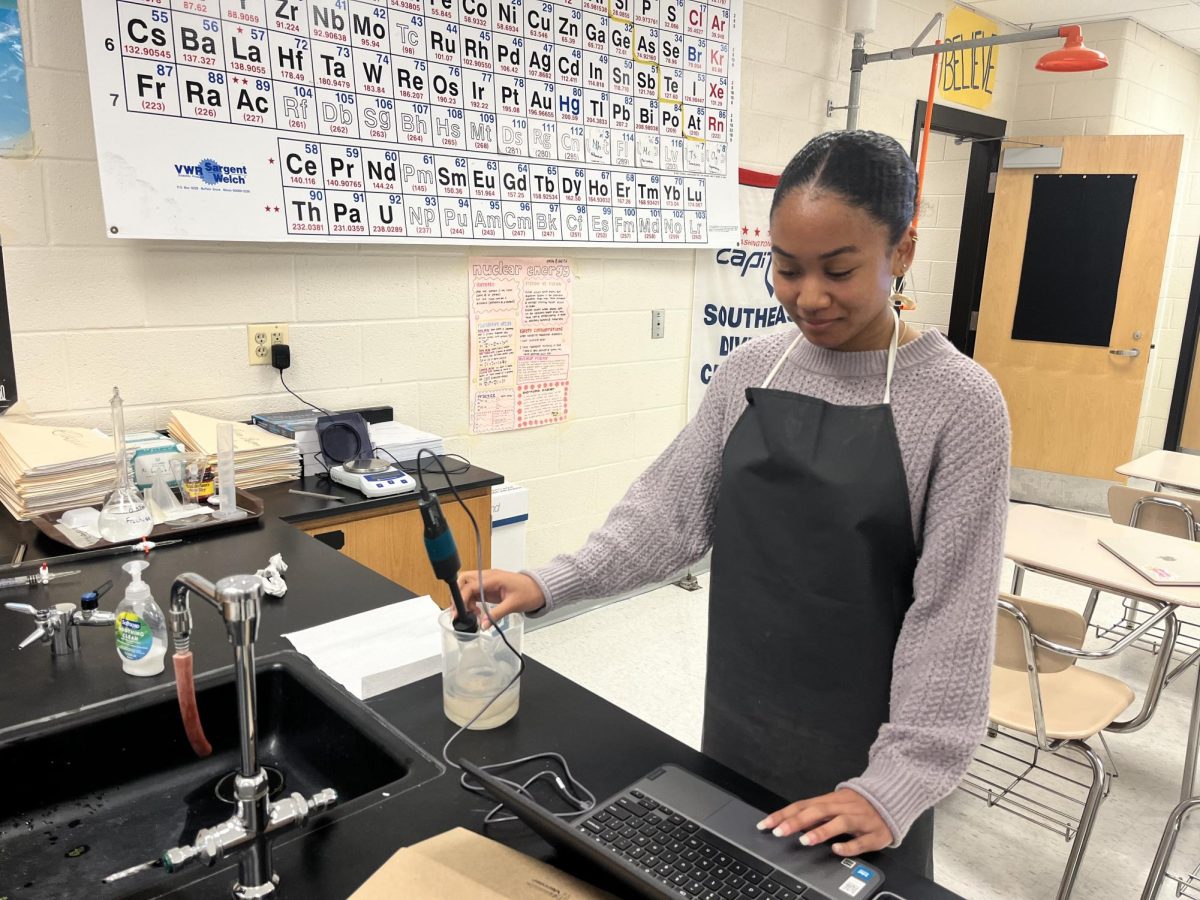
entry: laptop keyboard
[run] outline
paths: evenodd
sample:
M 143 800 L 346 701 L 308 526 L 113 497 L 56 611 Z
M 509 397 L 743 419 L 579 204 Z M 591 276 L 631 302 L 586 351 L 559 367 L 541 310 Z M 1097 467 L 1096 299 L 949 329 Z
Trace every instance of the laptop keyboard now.
M 579 830 L 647 872 L 680 896 L 701 900 L 793 900 L 806 896 L 806 886 L 790 875 L 750 855 L 638 790 L 633 790 L 602 809 L 595 811 L 577 826 Z

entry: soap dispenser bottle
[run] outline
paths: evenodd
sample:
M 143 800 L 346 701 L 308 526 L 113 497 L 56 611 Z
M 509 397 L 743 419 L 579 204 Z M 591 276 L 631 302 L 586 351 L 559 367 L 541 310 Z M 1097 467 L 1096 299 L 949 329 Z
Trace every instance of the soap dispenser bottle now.
M 115 629 L 116 648 L 125 673 L 138 676 L 152 676 L 163 672 L 167 644 L 167 630 L 164 614 L 153 598 L 149 587 L 142 579 L 142 571 L 150 565 L 146 560 L 136 560 L 121 566 L 131 579 L 123 599 L 117 607 Z

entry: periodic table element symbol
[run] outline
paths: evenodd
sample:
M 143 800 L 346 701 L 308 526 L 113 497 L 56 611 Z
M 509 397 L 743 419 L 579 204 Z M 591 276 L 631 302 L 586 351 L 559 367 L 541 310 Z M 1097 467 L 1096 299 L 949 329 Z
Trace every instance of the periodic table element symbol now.
M 544 203 L 534 202 L 532 206 L 535 234 L 535 239 L 556 241 L 562 239 L 561 205 L 557 203 L 551 202 Z
M 393 55 L 392 60 L 395 80 L 393 85 L 395 100 L 426 104 L 430 102 L 430 82 L 429 63 L 423 59 L 410 59 Z
M 562 85 L 579 86 L 583 84 L 583 74 L 582 70 L 583 52 L 580 48 L 556 44 L 554 56 L 555 79 Z
M 384 237 L 404 237 L 406 232 L 404 199 L 401 193 L 368 193 L 370 235 Z
M 474 200 L 498 200 L 500 196 L 499 169 L 499 162 L 495 160 L 486 160 L 475 157 L 468 157 L 468 179 L 470 198 Z
M 461 53 L 460 51 L 461 64 L 465 70 L 474 70 L 490 73 L 494 70 L 494 60 L 493 33 L 489 30 L 463 24 L 460 29 Z
M 583 11 L 582 16 L 582 48 L 593 53 L 608 54 L 608 39 L 610 24 L 608 16 L 602 13 Z
M 494 75 L 489 71 L 480 71 L 464 68 L 462 72 L 463 104 L 465 109 L 480 112 L 494 113 L 496 111 Z
M 506 155 L 526 157 L 530 156 L 528 141 L 529 122 L 526 118 L 519 116 L 498 115 L 497 119 L 499 138 L 499 148 L 501 153 Z
M 684 170 L 685 166 L 684 156 L 685 150 L 685 142 L 680 136 L 662 140 L 661 151 L 661 168 L 671 172 L 679 172 Z
M 636 97 L 651 98 L 657 98 L 659 94 L 659 79 L 658 64 L 650 62 L 643 62 L 639 60 L 634 63 L 634 92 Z
M 525 78 L 534 81 L 552 81 L 554 77 L 554 43 L 548 42 L 531 40 L 527 38 L 525 42 L 526 57 L 525 72 Z
M 508 240 L 532 240 L 534 235 L 534 223 L 531 203 L 523 201 L 501 201 L 504 238 Z
M 633 14 L 633 0 L 610 0 L 609 5 L 609 13 L 612 18 L 630 22 L 632 22 Z
M 461 24 L 487 30 L 491 28 L 491 17 L 489 7 L 489 0 L 461 0 L 461 13 L 460 18 Z
M 289 234 L 328 234 L 326 220 L 325 193 L 323 189 L 286 187 L 283 190 L 284 201 L 283 210 Z
M 659 0 L 632 0 L 633 10 L 633 20 L 637 26 L 656 28 L 660 20 L 660 5 Z
M 179 66 L 177 70 L 181 97 L 181 112 L 184 117 L 199 120 L 229 122 L 230 118 L 227 85 L 228 78 L 224 72 L 187 66 Z
M 425 59 L 427 42 L 426 34 L 425 17 L 421 15 L 413 15 L 395 14 L 390 19 L 390 51 L 393 56 L 401 56 L 407 59 Z
M 557 90 L 553 81 L 536 81 L 532 79 L 526 79 L 526 112 L 531 120 L 536 119 L 552 121 L 555 119 L 555 113 Z
M 437 184 L 435 158 L 433 154 L 422 154 L 404 153 L 400 165 L 400 174 L 402 191 L 406 198 L 421 198 L 427 196 L 435 196 Z
M 709 143 L 719 143 L 724 144 L 728 139 L 728 115 L 727 110 L 708 108 L 705 115 L 705 140 Z
M 728 108 L 730 87 L 728 78 L 722 77 L 710 77 L 708 81 L 708 91 L 706 105 L 711 109 L 724 110 Z
M 680 68 L 666 67 L 660 67 L 660 87 L 659 98 L 665 103 L 681 103 L 683 99 L 684 70 Z
M 345 0 L 308 0 L 310 21 L 309 34 L 312 39 L 342 44 L 348 44 L 350 40 L 349 21 Z
M 179 116 L 180 111 L 177 67 L 175 63 L 155 61 L 150 59 L 126 59 L 122 62 L 127 93 L 126 106 L 131 111 L 153 114 Z
M 172 63 L 176 62 L 173 39 L 172 13 L 165 9 L 154 9 L 128 2 L 119 2 L 117 7 L 121 52 L 123 56 Z
M 634 30 L 634 50 L 633 57 L 635 61 L 655 64 L 659 63 L 659 47 L 660 41 L 658 28 L 641 27 Z
M 369 232 L 368 221 L 367 196 L 365 192 L 353 191 L 329 190 L 326 194 L 330 235 L 364 236 Z
M 559 158 L 565 162 L 581 163 L 587 161 L 586 130 L 582 125 L 565 125 L 558 128 L 558 138 Z
M 622 207 L 636 208 L 637 186 L 637 177 L 635 173 L 614 173 L 611 180 L 613 206 Z
M 324 170 L 320 145 L 315 142 L 301 142 L 301 140 L 282 140 L 277 144 L 280 149 L 280 172 L 284 187 L 296 187 L 305 189 L 324 187 Z
M 364 190 L 365 166 L 362 159 L 362 152 L 360 146 L 328 144 L 323 146 L 321 155 L 322 165 L 321 170 L 324 187 L 328 190 Z
M 472 151 L 490 153 L 498 153 L 498 143 L 496 117 L 494 113 L 481 113 L 467 110 L 464 114 L 464 122 L 467 132 L 467 140 L 468 146 Z
M 728 144 L 708 142 L 706 146 L 706 170 L 710 175 L 721 176 L 726 173 L 728 165 Z
M 659 53 L 659 62 L 663 67 L 678 68 L 682 67 L 684 52 L 684 40 L 681 34 L 665 30 L 660 30 Z
M 387 53 L 390 49 L 389 32 L 389 15 L 386 8 L 358 0 L 350 0 L 349 11 L 352 44 L 355 48 Z
M 474 237 L 472 225 L 471 202 L 469 198 L 438 197 L 438 211 L 440 231 L 443 237 L 469 239 Z
M 644 243 L 654 243 L 662 241 L 662 217 L 659 209 L 637 209 L 638 240 Z
M 708 239 L 707 228 L 707 216 L 705 212 L 701 211 L 694 212 L 690 211 L 685 214 L 688 239 L 688 243 L 707 243 Z
M 428 58 L 431 63 L 439 63 L 450 66 L 458 66 L 460 62 L 460 42 L 459 23 L 430 17 L 426 21 L 426 37 Z
M 522 17 L 523 5 L 523 0 L 493 0 L 494 4 L 492 12 L 492 28 L 495 33 L 520 37 L 524 37 L 524 25 Z
M 612 182 L 612 174 L 608 171 L 592 169 L 586 169 L 585 174 L 586 201 L 589 206 L 604 205 L 612 205 L 614 201 Z
M 637 133 L 659 135 L 659 116 L 660 104 L 656 98 L 639 96 L 634 99 L 634 129 Z
M 290 35 L 308 35 L 308 22 L 307 3 L 303 0 L 277 0 L 267 6 L 268 18 L 267 28 L 272 31 L 280 32 Z
M 354 88 L 351 47 L 345 43 L 335 43 L 323 40 L 313 40 L 311 44 L 314 73 L 314 83 L 317 88 L 354 93 Z
M 686 209 L 690 211 L 705 211 L 707 200 L 706 184 L 704 178 L 685 178 L 684 195 Z
M 555 8 L 554 29 L 554 40 L 557 45 L 564 47 L 579 49 L 583 47 L 584 40 L 582 32 L 583 14 L 579 8 L 570 8 L 560 2 Z
M 665 31 L 673 32 L 677 35 L 682 34 L 685 28 L 687 0 L 660 0 L 659 27 Z
M 274 96 L 272 82 L 267 78 L 238 78 L 230 76 L 229 95 L 232 123 L 260 127 L 274 127 L 276 120 L 274 108 Z
M 662 214 L 661 223 L 662 241 L 665 243 L 682 244 L 687 242 L 687 229 L 686 212 L 681 210 L 669 211 L 664 210 Z
M 552 160 L 561 158 L 557 145 L 557 141 L 560 134 L 559 130 L 553 122 L 545 121 L 531 118 L 528 126 L 529 155 L 535 159 L 544 160 Z
M 699 38 L 707 37 L 708 29 L 705 16 L 707 8 L 706 0 L 686 0 L 684 26 L 684 34 L 690 37 Z
M 360 136 L 366 138 L 395 145 L 397 141 L 395 102 L 390 98 L 359 95 L 360 125 Z
M 584 125 L 594 126 L 606 129 L 610 126 L 610 106 L 611 100 L 608 92 L 594 89 L 585 89 L 583 95 Z
M 717 9 L 714 4 L 708 8 L 708 29 L 707 38 L 714 42 L 728 42 L 731 29 L 731 12 L 727 9 Z
M 582 57 L 583 61 L 582 70 L 584 75 L 583 85 L 586 89 L 607 92 L 609 88 L 609 77 L 608 58 L 607 54 L 585 50 Z
M 634 94 L 634 62 L 630 59 L 626 59 L 610 56 L 609 77 L 610 92 L 615 94 L 630 95 Z
M 496 104 L 498 113 L 510 116 L 523 116 L 525 112 L 524 98 L 525 94 L 525 78 L 497 74 L 495 78 Z
M 633 60 L 634 40 L 634 28 L 631 23 L 618 19 L 615 15 L 610 18 L 609 35 L 609 54 L 615 58 Z
M 408 235 L 418 237 L 441 237 L 441 232 L 438 213 L 439 209 L 439 199 L 435 196 L 409 196 L 406 192 L 404 196 L 405 218 L 405 223 Z
M 614 242 L 619 243 L 638 243 L 638 220 L 636 208 L 613 206 L 613 222 Z
M 362 163 L 364 167 L 364 186 L 369 193 L 397 194 L 402 192 L 398 151 L 369 147 L 362 147 Z
M 589 204 L 586 208 L 587 214 L 588 238 L 589 242 L 611 242 L 615 241 L 614 217 L 614 209 L 608 205 L 593 205 Z
M 633 96 L 609 93 L 609 116 L 610 126 L 614 129 L 633 131 L 636 119 L 635 114 L 635 102 Z
M 501 201 L 497 200 L 472 200 L 470 205 L 474 238 L 482 240 L 498 240 L 503 238 L 504 234 Z
M 413 103 L 397 101 L 397 134 L 401 144 L 416 148 L 433 147 L 430 104 L 425 103 Z
M 276 80 L 273 85 L 277 125 L 280 130 L 313 134 L 319 133 L 315 90 L 312 87 L 298 84 L 285 84 Z
M 556 121 L 561 125 L 584 125 L 583 105 L 584 91 L 582 87 L 560 85 L 556 93 Z
M 681 212 L 685 210 L 684 195 L 684 178 L 680 176 L 665 176 L 661 179 L 662 205 L 663 210 Z
M 574 204 L 563 204 L 560 206 L 561 212 L 562 236 L 563 240 L 578 241 L 584 241 L 588 239 L 587 216 L 588 209 L 586 205 Z
M 697 139 L 685 139 L 684 146 L 684 170 L 689 173 L 702 173 L 706 171 L 705 158 L 705 144 L 703 140 Z
M 583 206 L 588 203 L 587 182 L 588 170 L 580 167 L 572 168 L 560 167 L 559 171 L 561 194 L 563 205 L 574 205 Z
M 266 7 L 265 0 L 220 0 L 221 17 L 228 22 L 265 28 L 267 24 Z
M 502 34 L 498 32 L 493 32 L 493 43 L 495 58 L 494 71 L 499 75 L 518 77 L 524 77 L 525 39 L 519 35 Z
M 500 161 L 500 172 L 501 199 L 505 201 L 521 202 L 530 200 L 531 178 L 530 165 L 525 163 L 517 163 L 506 161 Z
M 171 14 L 173 30 L 173 47 L 179 62 L 189 65 L 217 69 L 226 70 L 224 44 L 220 21 L 218 17 L 197 15 L 177 11 Z
M 389 53 L 352 47 L 353 74 L 358 93 L 372 96 L 392 98 L 392 57 Z
M 557 166 L 547 165 L 530 165 L 529 170 L 530 185 L 529 196 L 534 203 L 557 203 L 560 198 L 560 182 Z
M 656 134 L 636 133 L 635 148 L 638 167 L 642 168 L 661 169 L 661 148 L 662 138 Z
M 322 134 L 346 138 L 359 137 L 357 96 L 351 91 L 317 88 L 315 92 L 316 97 L 319 128 Z
M 703 73 L 687 72 L 684 77 L 684 90 L 683 101 L 687 104 L 701 107 L 706 106 L 708 90 L 708 76 Z
M 435 148 L 460 151 L 467 149 L 467 140 L 464 114 L 461 109 L 431 106 L 431 123 L 433 131 L 433 141 Z
M 439 197 L 448 198 L 469 198 L 470 188 L 470 175 L 467 157 L 444 155 L 439 154 L 435 158 L 435 168 L 437 183 L 437 193 Z
M 706 68 L 709 75 L 715 77 L 727 76 L 729 69 L 729 51 L 727 43 L 709 40 L 707 45 Z
M 642 173 L 635 173 L 636 182 L 635 205 L 640 209 L 661 209 L 663 204 L 662 177 L 656 174 Z
M 458 0 L 428 0 L 428 4 L 427 8 L 429 17 L 445 21 L 454 22 L 458 22 L 458 8 L 459 4 Z
M 612 139 L 612 164 L 617 166 L 632 167 L 636 164 L 637 145 L 635 132 L 627 130 L 614 129 L 610 132 Z
M 546 0 L 527 0 L 524 7 L 524 36 L 527 42 L 554 42 L 554 24 L 555 4 Z
M 309 37 L 278 35 L 271 38 L 271 76 L 275 81 L 294 85 L 314 86 L 315 81 L 312 63 L 312 46 Z

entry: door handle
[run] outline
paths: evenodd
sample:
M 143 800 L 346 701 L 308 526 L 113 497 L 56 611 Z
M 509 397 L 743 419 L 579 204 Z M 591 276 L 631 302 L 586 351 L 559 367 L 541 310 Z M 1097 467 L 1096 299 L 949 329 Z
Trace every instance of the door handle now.
M 1130 349 L 1111 349 L 1108 351 L 1111 355 L 1123 357 L 1136 357 L 1140 356 L 1140 349 L 1136 348 L 1132 348 Z

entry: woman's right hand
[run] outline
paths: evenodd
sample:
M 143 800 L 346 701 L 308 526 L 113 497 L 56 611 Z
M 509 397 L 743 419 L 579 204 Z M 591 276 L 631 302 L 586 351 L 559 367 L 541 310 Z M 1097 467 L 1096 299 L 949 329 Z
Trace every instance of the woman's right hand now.
M 487 569 L 482 571 L 483 581 L 483 595 L 487 602 L 492 605 L 491 616 L 497 621 L 514 612 L 533 612 L 543 607 L 546 601 L 543 593 L 535 580 L 528 575 L 497 569 Z M 490 627 L 486 616 L 479 609 L 480 592 L 478 569 L 462 570 L 458 576 L 458 586 L 468 609 L 476 614 L 484 628 Z

